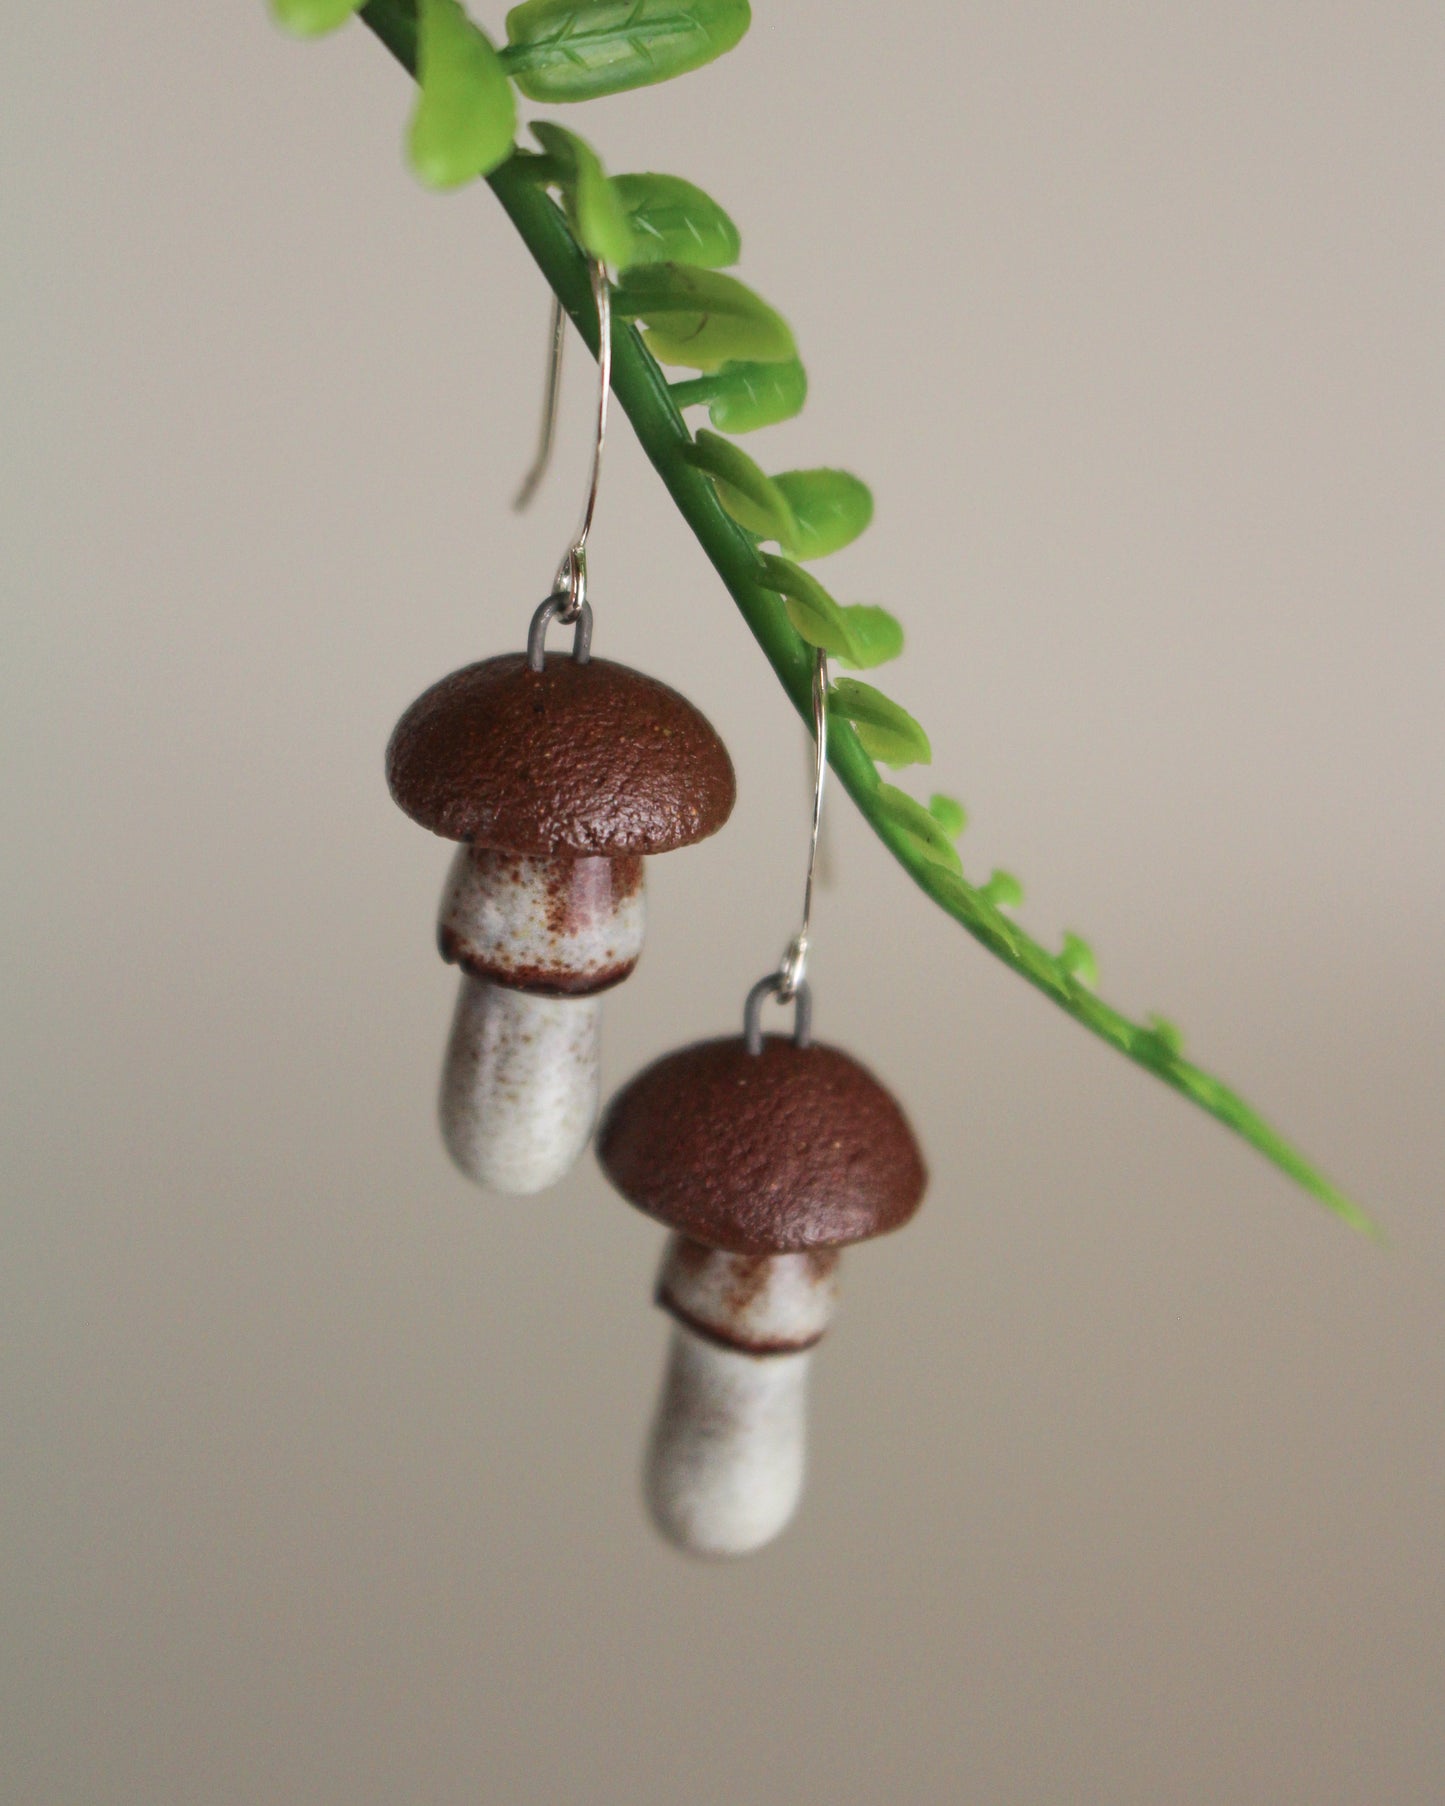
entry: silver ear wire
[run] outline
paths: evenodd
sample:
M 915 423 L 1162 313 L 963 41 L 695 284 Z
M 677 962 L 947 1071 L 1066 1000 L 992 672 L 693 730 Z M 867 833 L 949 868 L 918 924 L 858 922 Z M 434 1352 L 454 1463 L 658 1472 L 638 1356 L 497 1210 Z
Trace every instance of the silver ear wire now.
M 798 932 L 792 937 L 776 971 L 757 982 L 749 993 L 745 1013 L 745 1038 L 750 1052 L 761 1052 L 760 1009 L 765 998 L 772 996 L 782 1003 L 795 1002 L 795 1042 L 802 1048 L 809 1044 L 811 1021 L 811 994 L 806 979 L 811 931 L 811 912 L 818 865 L 822 811 L 827 769 L 827 653 L 815 648 L 812 678 L 812 702 L 814 746 L 812 814 L 801 923 Z
M 789 944 L 779 968 L 779 999 L 785 1002 L 791 1000 L 804 985 L 809 948 L 812 905 L 818 862 L 822 809 L 827 769 L 827 653 L 819 648 L 815 650 L 812 686 L 814 757 L 813 804 L 801 926 Z
M 524 512 L 530 504 L 549 466 L 555 438 L 565 344 L 565 316 L 560 299 L 554 294 L 551 305 L 548 342 L 549 349 L 541 426 L 535 456 L 513 500 L 512 506 L 515 512 Z
M 588 265 L 598 320 L 598 401 L 593 452 L 587 496 L 579 530 L 564 555 L 554 580 L 553 595 L 565 598 L 565 608 L 556 618 L 567 624 L 575 621 L 586 600 L 586 545 L 595 514 L 605 442 L 612 365 L 610 285 L 605 266 L 594 258 Z M 565 317 L 560 299 L 554 296 L 549 331 L 549 356 L 541 427 L 536 455 L 512 504 L 519 512 L 528 506 L 549 466 L 555 439 L 565 338 Z

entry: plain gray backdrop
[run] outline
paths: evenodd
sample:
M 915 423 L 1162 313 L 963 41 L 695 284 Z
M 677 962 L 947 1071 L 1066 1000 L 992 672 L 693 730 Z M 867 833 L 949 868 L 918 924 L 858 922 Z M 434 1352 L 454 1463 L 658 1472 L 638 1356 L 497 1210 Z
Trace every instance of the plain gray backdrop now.
M 967 869 L 1017 871 L 1036 933 L 1090 937 L 1111 999 L 1182 1023 L 1191 1053 L 1241 1087 L 1387 1224 L 1388 1252 L 1351 1235 L 1235 1139 L 1070 1023 L 930 907 L 839 799 L 814 969 L 819 1033 L 861 1055 L 908 1102 L 933 1171 L 917 1224 L 848 1258 L 844 1308 L 816 1363 L 813 1472 L 799 1522 L 745 1565 L 692 1566 L 653 1539 L 636 1480 L 666 1329 L 648 1296 L 662 1234 L 615 1198 L 589 1161 L 555 1193 L 516 1202 L 475 1193 L 447 1166 L 432 1113 L 454 982 L 431 949 L 446 852 L 388 802 L 380 759 L 394 717 L 447 669 L 519 643 L 581 502 L 592 365 L 573 355 L 556 470 L 531 516 L 507 507 L 535 435 L 547 310 L 544 285 L 486 189 L 434 198 L 402 166 L 410 85 L 359 24 L 307 46 L 276 34 L 259 3 L 11 6 L 3 65 L 3 1058 L 2 1794 L 8 1806 L 922 1804 L 1420 1806 L 1445 1792 L 1445 1224 L 1443 1212 L 1445 22 L 1437 4 L 836 4 L 764 0 L 739 51 L 676 84 L 565 112 L 614 168 L 682 172 L 718 196 L 743 228 L 741 270 L 794 324 L 813 386 L 802 418 L 744 442 L 769 467 L 842 464 L 873 484 L 874 527 L 819 572 L 843 599 L 887 602 L 907 624 L 909 650 L 881 679 L 931 730 L 936 764 L 903 780 L 964 798 Z M 590 560 L 599 647 L 684 689 L 729 740 L 741 799 L 723 836 L 653 864 L 648 952 L 606 1011 L 608 1086 L 666 1047 L 727 1029 L 794 927 L 806 834 L 803 733 L 724 592 L 619 420 Z

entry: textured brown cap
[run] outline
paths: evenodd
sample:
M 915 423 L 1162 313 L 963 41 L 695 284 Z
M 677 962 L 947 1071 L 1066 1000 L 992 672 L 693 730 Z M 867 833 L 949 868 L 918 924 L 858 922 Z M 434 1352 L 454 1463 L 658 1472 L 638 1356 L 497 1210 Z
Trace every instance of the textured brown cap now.
M 393 732 L 386 756 L 388 784 L 398 805 L 419 824 L 449 838 L 532 856 L 567 851 L 597 855 L 654 854 L 702 840 L 724 825 L 735 800 L 735 777 L 727 751 L 707 720 L 674 690 L 625 666 L 595 658 L 579 664 L 567 653 L 555 653 L 534 673 L 522 654 L 500 656 L 459 670 L 432 686 L 406 711 Z
M 883 1234 L 906 1223 L 920 1204 L 927 1179 L 921 1153 L 898 1103 L 866 1069 L 840 1050 L 818 1045 L 800 1048 L 790 1038 L 768 1036 L 760 1054 L 750 1054 L 742 1037 L 698 1043 L 662 1058 L 634 1078 L 612 1101 L 598 1133 L 597 1150 L 604 1172 L 627 1199 L 648 1214 L 707 1246 L 738 1253 L 765 1254 L 837 1246 Z

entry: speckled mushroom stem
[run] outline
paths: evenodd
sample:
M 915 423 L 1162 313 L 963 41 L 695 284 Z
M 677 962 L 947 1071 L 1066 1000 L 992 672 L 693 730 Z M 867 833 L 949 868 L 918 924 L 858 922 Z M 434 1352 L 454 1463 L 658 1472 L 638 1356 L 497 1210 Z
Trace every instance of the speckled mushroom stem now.
M 536 1192 L 561 1179 L 584 1150 L 598 1112 L 601 993 L 628 976 L 641 952 L 645 913 L 642 859 L 565 854 L 531 857 L 465 845 L 459 848 L 444 892 L 438 926 L 439 951 L 464 972 L 440 1087 L 440 1116 L 444 1142 L 460 1170 L 480 1184 L 515 1195 Z
M 547 651 L 538 643 L 557 601 L 554 595 L 535 612 L 526 654 L 503 654 L 454 671 L 419 696 L 399 719 L 386 749 L 387 781 L 396 803 L 419 825 L 460 844 L 441 906 L 440 951 L 465 972 L 443 1079 L 440 1115 L 446 1144 L 464 1173 L 501 1191 L 537 1191 L 561 1177 L 584 1148 L 597 1109 L 598 993 L 623 978 L 639 957 L 643 924 L 642 858 L 696 843 L 721 828 L 736 798 L 735 777 L 726 750 L 710 725 L 683 697 L 654 679 L 590 654 L 584 603 L 571 656 Z
M 645 1490 L 652 1517 L 665 1536 L 691 1554 L 736 1557 L 756 1550 L 777 1536 L 792 1518 L 801 1495 L 806 1463 L 806 1394 L 811 1351 L 826 1329 L 836 1306 L 838 1254 L 834 1248 L 768 1255 L 745 1255 L 714 1250 L 679 1234 L 668 1245 L 657 1287 L 657 1300 L 675 1319 L 664 1383 L 646 1457 Z

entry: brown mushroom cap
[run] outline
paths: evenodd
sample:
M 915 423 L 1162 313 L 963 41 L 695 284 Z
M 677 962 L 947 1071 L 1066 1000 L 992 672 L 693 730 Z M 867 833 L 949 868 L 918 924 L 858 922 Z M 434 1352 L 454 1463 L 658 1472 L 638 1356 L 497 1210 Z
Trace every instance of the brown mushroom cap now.
M 447 838 L 534 856 L 563 852 L 610 856 L 658 853 L 705 839 L 725 823 L 735 800 L 735 777 L 726 749 L 706 719 L 674 690 L 625 666 L 595 658 L 579 664 L 567 653 L 548 653 L 542 672 L 533 672 L 522 654 L 499 656 L 456 671 L 427 690 L 400 718 L 387 748 L 387 782 L 398 805 L 418 823 Z
M 840 1050 L 818 1045 L 800 1048 L 788 1037 L 767 1036 L 760 1054 L 750 1054 L 742 1037 L 695 1044 L 662 1058 L 635 1077 L 611 1102 L 597 1137 L 598 1158 L 612 1183 L 638 1208 L 696 1241 L 731 1253 L 768 1254 L 842 1245 L 887 1233 L 910 1219 L 921 1201 L 927 1178 L 922 1156 L 900 1106 L 868 1071 Z

